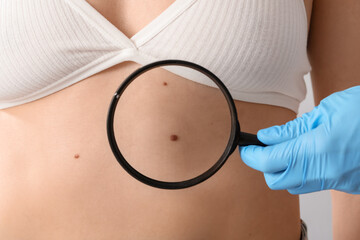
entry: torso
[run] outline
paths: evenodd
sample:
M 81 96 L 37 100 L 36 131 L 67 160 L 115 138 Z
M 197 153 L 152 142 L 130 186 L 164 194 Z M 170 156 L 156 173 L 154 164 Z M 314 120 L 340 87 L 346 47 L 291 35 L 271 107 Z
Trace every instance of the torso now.
M 123 79 L 141 65 L 133 62 L 123 62 L 51 95 L 32 102 L 0 111 L 0 239 L 7 239 L 263 239 L 291 239 L 298 240 L 300 235 L 299 198 L 284 191 L 270 191 L 266 185 L 262 174 L 249 168 L 241 161 L 239 153 L 236 149 L 221 170 L 208 180 L 192 188 L 174 191 L 156 189 L 143 184 L 134 179 L 125 172 L 116 161 L 109 146 L 105 129 L 105 125 L 108 107 L 114 92 Z M 91 4 L 129 37 L 133 35 L 175 0 L 163 0 L 142 8 L 136 3 L 143 1 L 97 0 L 88 0 Z M 235 101 L 242 130 L 256 134 L 258 129 L 277 124 L 281 124 L 296 117 L 295 113 L 288 109 L 274 106 Z M 307 9 L 311 9 L 311 1 L 306 1 Z M 199 87 L 197 91 L 207 91 L 208 88 Z M 196 111 L 186 114 L 197 115 Z M 169 87 L 167 91 L 176 91 Z

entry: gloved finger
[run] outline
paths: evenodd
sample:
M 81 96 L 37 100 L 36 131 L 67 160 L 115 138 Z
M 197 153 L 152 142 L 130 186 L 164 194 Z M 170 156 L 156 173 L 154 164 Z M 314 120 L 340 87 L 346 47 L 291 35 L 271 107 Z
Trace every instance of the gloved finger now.
M 266 183 L 270 189 L 275 190 L 282 190 L 293 189 L 302 188 L 303 180 L 301 174 L 292 174 L 288 172 L 293 172 L 292 169 L 288 168 L 284 171 L 275 173 L 264 173 L 264 176 Z
M 309 184 L 305 183 L 303 187 L 288 189 L 288 192 L 292 194 L 303 194 L 321 191 L 330 189 L 334 189 L 331 187 L 327 188 L 323 188 L 322 185 L 321 181 L 320 180 L 316 183 L 318 184 Z M 360 194 L 360 189 L 359 187 L 351 189 L 339 187 L 340 188 L 336 188 L 336 190 L 352 194 Z
M 285 142 L 280 144 L 271 146 L 264 147 L 252 145 L 243 147 L 239 147 L 240 151 L 241 158 L 245 164 L 246 164 L 250 167 L 262 172 L 268 173 L 272 173 L 282 171 L 286 169 L 288 165 L 288 162 L 292 155 L 292 151 L 291 147 L 288 142 Z
M 278 125 L 263 129 L 261 129 L 257 132 L 257 136 L 259 140 L 265 144 L 269 145 L 273 145 L 299 137 L 299 136 L 316 128 L 321 122 L 321 114 L 320 114 L 317 106 L 312 111 L 305 113 L 300 117 L 297 118 L 282 125 Z
M 308 178 L 304 180 L 301 186 L 294 188 L 287 189 L 289 190 L 287 191 L 292 194 L 303 194 L 320 191 L 328 189 L 324 187 L 324 183 L 323 179 L 308 177 Z
M 302 189 L 299 190 L 295 188 L 296 189 L 289 189 L 287 190 L 290 194 L 294 195 L 305 194 L 300 190 Z
M 286 169 L 282 172 L 266 173 L 264 175 L 266 182 L 270 189 L 276 190 L 280 190 L 291 189 L 292 193 L 297 193 L 297 191 L 315 191 L 316 188 L 323 188 L 322 182 L 317 180 L 313 174 L 316 170 L 314 165 L 309 163 L 314 161 L 315 154 L 313 152 L 315 131 L 311 131 L 295 139 L 286 142 L 290 150 L 288 150 L 289 154 L 288 165 Z
M 285 170 L 280 172 L 274 173 L 264 173 L 264 175 L 265 181 L 268 186 L 271 190 L 284 190 L 287 188 L 285 188 L 281 185 L 280 184 L 276 184 L 284 173 L 285 171 Z
M 304 164 L 300 173 L 300 175 L 302 174 L 303 175 L 303 179 L 301 184 L 297 187 L 291 187 L 290 185 L 288 189 L 287 189 L 289 193 L 294 194 L 302 194 L 314 192 L 319 191 L 326 190 L 324 183 L 324 179 L 320 178 L 317 174 L 315 175 L 310 172 L 309 171 L 307 164 Z M 315 166 L 310 166 L 313 168 L 317 169 L 317 167 Z M 315 172 L 317 172 L 316 169 Z
M 299 194 L 303 194 L 315 192 L 324 190 L 324 188 L 323 190 L 319 184 L 306 184 L 305 182 L 305 184 L 299 187 L 295 188 L 287 189 L 289 193 L 295 195 Z

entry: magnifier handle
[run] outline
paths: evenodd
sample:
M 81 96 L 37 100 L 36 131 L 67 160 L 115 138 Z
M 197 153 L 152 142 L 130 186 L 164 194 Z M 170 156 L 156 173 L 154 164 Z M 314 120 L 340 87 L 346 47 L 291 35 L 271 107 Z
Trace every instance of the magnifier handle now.
M 252 134 L 244 132 L 240 132 L 240 135 L 238 145 L 241 146 L 256 145 L 263 146 L 267 146 L 258 140 L 257 135 Z

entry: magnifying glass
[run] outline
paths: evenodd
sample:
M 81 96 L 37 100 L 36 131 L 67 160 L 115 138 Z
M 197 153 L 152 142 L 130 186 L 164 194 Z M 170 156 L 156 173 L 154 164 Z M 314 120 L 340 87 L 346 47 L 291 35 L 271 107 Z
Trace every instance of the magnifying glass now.
M 125 79 L 114 94 L 109 107 L 107 119 L 107 130 L 108 140 L 114 155 L 121 166 L 132 176 L 143 183 L 153 187 L 164 189 L 181 189 L 191 187 L 204 181 L 216 173 L 238 146 L 256 145 L 267 146 L 258 140 L 256 135 L 241 131 L 234 102 L 229 91 L 217 76 L 204 67 L 191 62 L 175 59 L 170 59 L 150 63 L 139 68 Z M 211 98 L 201 94 L 201 96 L 190 87 L 176 87 L 179 81 L 190 81 L 210 87 Z M 165 134 L 167 123 L 172 123 L 175 118 L 181 121 L 182 132 L 181 136 L 171 133 Z M 164 103 L 160 105 L 148 96 L 157 96 L 161 95 L 166 98 L 166 87 L 176 88 Z M 167 151 L 159 151 L 159 145 L 166 136 L 168 141 Z M 138 132 L 149 131 L 153 133 L 151 139 L 147 139 Z M 137 121 L 128 122 L 125 118 L 130 116 Z M 226 123 L 217 121 L 218 118 L 227 119 Z M 197 112 L 191 116 L 186 112 Z M 177 154 L 176 158 L 167 152 Z M 220 108 L 223 115 L 218 117 Z M 164 119 L 164 111 L 166 111 L 166 119 Z M 175 143 L 182 140 L 181 145 Z M 165 76 L 170 77 L 164 82 Z M 191 100 L 188 94 L 193 94 Z M 223 140 L 220 144 L 219 139 Z

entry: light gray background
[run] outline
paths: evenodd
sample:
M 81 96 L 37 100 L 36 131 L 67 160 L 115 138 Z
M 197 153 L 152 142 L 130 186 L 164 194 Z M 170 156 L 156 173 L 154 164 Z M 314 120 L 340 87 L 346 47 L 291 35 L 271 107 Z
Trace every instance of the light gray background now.
M 306 223 L 308 227 L 309 235 L 309 240 L 332 240 L 332 225 L 331 204 L 330 191 L 323 191 L 321 192 L 312 193 L 300 195 L 300 207 L 301 217 Z M 307 88 L 307 94 L 305 99 L 300 105 L 298 117 L 304 113 L 313 110 L 314 104 L 310 75 L 310 74 L 305 75 L 305 80 Z

